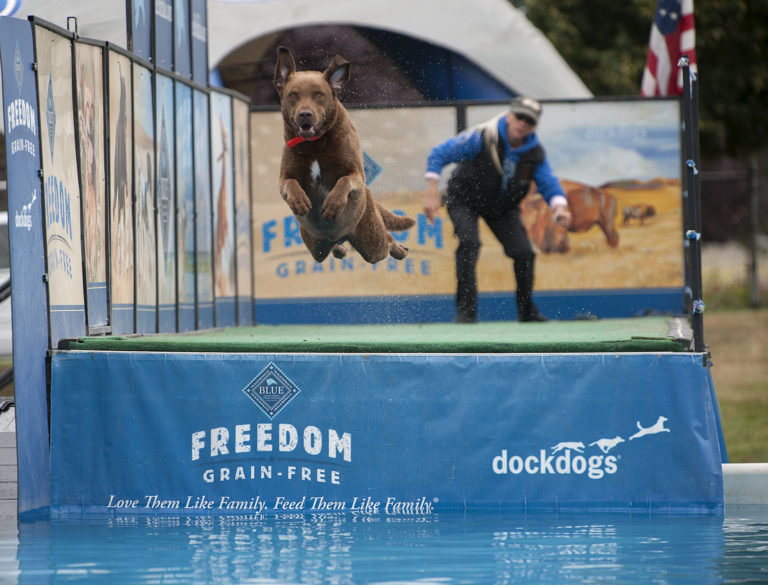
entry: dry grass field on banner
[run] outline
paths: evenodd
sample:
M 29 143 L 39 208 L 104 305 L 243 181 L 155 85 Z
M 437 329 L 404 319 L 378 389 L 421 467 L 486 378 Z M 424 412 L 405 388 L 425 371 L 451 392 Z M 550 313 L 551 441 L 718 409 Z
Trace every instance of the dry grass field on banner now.
M 680 185 L 665 185 L 654 189 L 610 188 L 605 190 L 616 198 L 618 211 L 615 224 L 621 236 L 617 248 L 610 248 L 603 233 L 597 225 L 582 233 L 569 233 L 570 251 L 566 253 L 538 253 L 535 290 L 555 290 L 612 289 L 681 286 L 683 266 L 680 195 Z M 367 264 L 355 252 L 348 257 L 355 269 L 345 269 L 339 261 L 329 258 L 318 268 L 302 244 L 263 254 L 258 223 L 256 228 L 255 293 L 256 298 L 293 298 L 325 296 L 451 294 L 455 291 L 454 254 L 456 243 L 451 222 L 444 207 L 439 213 L 443 226 L 443 248 L 437 249 L 432 239 L 419 246 L 415 227 L 405 243 L 410 249 L 408 260 L 401 262 L 382 262 L 374 268 Z M 511 260 L 505 256 L 500 245 L 481 220 L 481 238 L 483 242 L 478 267 L 479 289 L 484 292 L 514 291 L 515 285 Z M 375 195 L 388 208 L 401 210 L 413 217 L 422 212 L 423 192 Z M 642 225 L 635 219 L 623 226 L 622 211 L 624 206 L 653 205 L 657 214 L 646 219 Z M 286 215 L 287 206 L 276 196 L 273 202 L 257 204 L 256 217 L 280 217 Z M 275 277 L 281 268 L 285 276 Z M 274 241 L 276 247 L 281 240 L 279 235 Z

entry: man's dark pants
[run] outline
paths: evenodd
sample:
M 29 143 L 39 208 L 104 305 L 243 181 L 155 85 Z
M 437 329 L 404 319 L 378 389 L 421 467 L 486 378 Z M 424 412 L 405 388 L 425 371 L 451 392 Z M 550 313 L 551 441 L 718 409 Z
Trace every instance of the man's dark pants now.
M 478 220 L 481 216 L 503 247 L 505 255 L 513 259 L 517 290 L 518 319 L 527 320 L 535 309 L 531 299 L 534 277 L 534 262 L 535 256 L 529 238 L 520 218 L 520 211 L 517 205 L 481 212 L 460 201 L 448 200 L 447 210 L 454 226 L 455 234 L 459 241 L 456 253 L 457 292 L 456 299 L 458 322 L 475 322 L 477 317 L 477 288 L 476 267 L 481 244 L 479 236 Z

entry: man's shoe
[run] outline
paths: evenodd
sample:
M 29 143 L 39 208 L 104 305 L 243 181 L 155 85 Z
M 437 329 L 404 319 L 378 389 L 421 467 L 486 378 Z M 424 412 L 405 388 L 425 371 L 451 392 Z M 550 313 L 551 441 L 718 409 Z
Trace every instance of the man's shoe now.
M 548 321 L 548 318 L 542 314 L 537 311 L 539 310 L 535 310 L 525 315 L 521 315 L 517 318 L 519 322 L 544 322 Z
M 477 319 L 475 315 L 470 315 L 463 313 L 458 313 L 454 319 L 454 323 L 461 324 L 476 323 Z

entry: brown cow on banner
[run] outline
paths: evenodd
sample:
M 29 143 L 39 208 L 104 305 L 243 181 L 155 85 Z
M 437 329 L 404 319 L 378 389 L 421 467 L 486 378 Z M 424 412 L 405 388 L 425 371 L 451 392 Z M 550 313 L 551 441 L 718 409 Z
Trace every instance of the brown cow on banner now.
M 613 248 L 619 245 L 619 234 L 615 227 L 615 222 L 618 212 L 616 199 L 610 194 L 600 188 L 569 180 L 561 180 L 561 184 L 567 196 L 569 209 L 572 215 L 572 220 L 568 230 L 575 233 L 585 232 L 597 223 L 605 235 L 609 246 Z
M 618 209 L 616 199 L 611 195 L 600 188 L 569 180 L 561 180 L 561 184 L 568 198 L 568 205 L 572 215 L 572 221 L 567 229 L 555 223 L 551 209 L 540 195 L 536 193 L 536 186 L 532 185 L 531 191 L 521 203 L 521 218 L 531 240 L 542 253 L 565 253 L 571 250 L 567 232 L 578 233 L 588 231 L 593 225 L 598 225 L 605 235 L 609 246 L 616 247 L 619 241 L 619 235 L 615 225 Z

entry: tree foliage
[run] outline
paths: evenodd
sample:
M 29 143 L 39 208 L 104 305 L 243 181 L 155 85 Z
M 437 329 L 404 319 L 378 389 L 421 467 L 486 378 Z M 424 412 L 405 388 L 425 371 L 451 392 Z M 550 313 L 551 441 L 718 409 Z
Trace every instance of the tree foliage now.
M 722 155 L 741 156 L 761 151 L 768 147 L 768 0 L 696 0 L 695 4 L 696 42 L 699 90 L 700 132 L 702 155 L 714 157 Z M 651 24 L 656 7 L 655 0 L 511 0 L 513 5 L 524 12 L 533 25 L 540 29 L 594 94 L 598 96 L 638 95 L 646 57 Z

